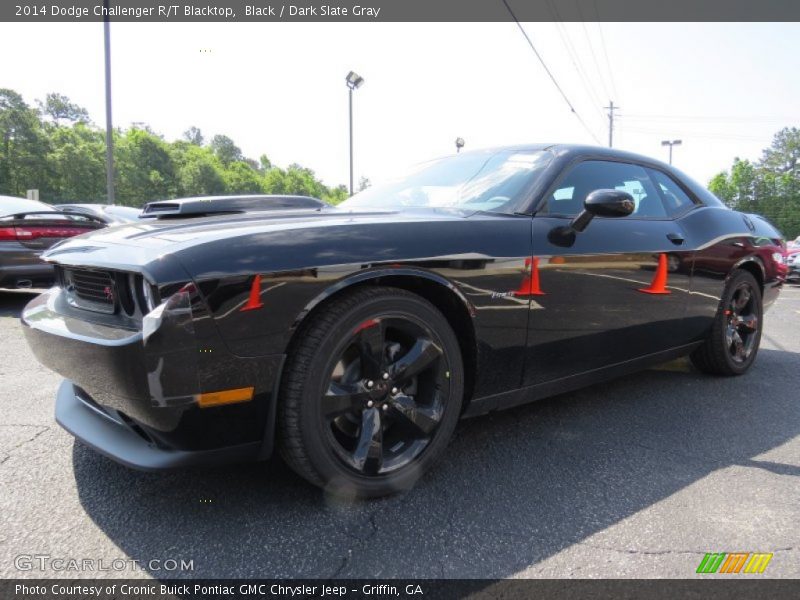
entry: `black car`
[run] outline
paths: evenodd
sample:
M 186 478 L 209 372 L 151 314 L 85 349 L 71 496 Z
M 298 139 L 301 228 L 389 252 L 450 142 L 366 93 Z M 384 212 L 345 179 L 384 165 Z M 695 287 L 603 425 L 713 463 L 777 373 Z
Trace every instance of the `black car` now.
M 197 217 L 174 215 L 99 232 L 62 244 L 45 255 L 58 271 L 58 285 L 26 306 L 23 317 L 28 342 L 41 362 L 67 378 L 57 393 L 56 418 L 68 431 L 103 454 L 134 468 L 152 469 L 268 458 L 276 446 L 289 465 L 307 480 L 335 493 L 374 497 L 410 487 L 443 452 L 459 418 L 482 414 L 577 388 L 688 354 L 702 371 L 724 375 L 744 374 L 757 356 L 765 308 L 775 301 L 783 282 L 782 236 L 763 219 L 730 210 L 708 191 L 667 164 L 611 149 L 562 145 L 532 145 L 464 153 L 425 164 L 406 177 L 362 192 L 338 207 L 233 214 L 222 205 Z
M 15 289 L 25 289 L 33 287 L 50 287 L 54 281 L 54 266 L 41 260 L 40 256 L 43 251 L 60 241 L 105 226 L 99 220 L 90 216 L 67 216 L 45 203 L 16 197 L 0 196 L 0 288 Z
M 141 214 L 141 209 L 127 206 L 108 204 L 100 204 L 84 203 L 82 204 L 62 204 L 54 205 L 54 208 L 69 214 L 82 215 L 89 215 L 95 217 L 107 225 L 113 225 L 123 223 L 136 222 Z

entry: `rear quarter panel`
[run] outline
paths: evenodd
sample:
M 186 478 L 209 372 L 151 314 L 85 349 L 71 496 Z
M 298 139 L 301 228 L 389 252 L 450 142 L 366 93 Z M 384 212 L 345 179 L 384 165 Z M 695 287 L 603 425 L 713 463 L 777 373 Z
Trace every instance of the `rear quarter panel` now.
M 715 315 L 728 278 L 732 271 L 738 268 L 750 269 L 763 282 L 765 307 L 773 302 L 783 282 L 783 274 L 773 259 L 772 254 L 783 252 L 777 241 L 781 236 L 769 224 L 755 217 L 747 217 L 739 212 L 719 207 L 705 207 L 691 212 L 681 220 L 688 235 L 687 243 L 696 249 L 693 260 L 691 297 L 687 309 L 687 321 L 697 339 L 701 339 L 707 332 Z

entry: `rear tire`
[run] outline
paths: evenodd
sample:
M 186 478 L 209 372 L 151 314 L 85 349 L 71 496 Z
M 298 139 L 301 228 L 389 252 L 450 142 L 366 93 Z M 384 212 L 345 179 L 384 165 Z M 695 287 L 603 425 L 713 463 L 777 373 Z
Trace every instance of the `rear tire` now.
M 377 497 L 409 489 L 444 451 L 461 413 L 464 373 L 458 341 L 444 316 L 427 300 L 401 289 L 382 287 L 361 288 L 335 299 L 303 324 L 290 351 L 281 386 L 278 417 L 278 447 L 287 464 L 304 479 L 334 494 L 350 497 Z
M 763 325 L 763 307 L 760 286 L 752 274 L 744 270 L 736 270 L 730 277 L 726 286 L 710 332 L 703 345 L 694 351 L 690 357 L 693 363 L 699 370 L 710 374 L 731 376 L 744 374 L 755 360 L 758 351 Z

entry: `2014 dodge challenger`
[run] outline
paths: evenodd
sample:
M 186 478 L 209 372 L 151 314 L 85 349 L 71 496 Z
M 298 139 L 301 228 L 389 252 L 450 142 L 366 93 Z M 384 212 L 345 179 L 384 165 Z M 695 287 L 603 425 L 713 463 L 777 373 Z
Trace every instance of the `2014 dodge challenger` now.
M 84 443 L 131 468 L 152 469 L 268 458 L 276 446 L 289 465 L 304 478 L 335 493 L 371 497 L 409 488 L 442 454 L 460 417 L 477 415 L 567 391 L 688 354 L 702 372 L 737 376 L 750 368 L 758 351 L 765 308 L 775 301 L 786 275 L 782 235 L 763 219 L 726 208 L 714 195 L 670 166 L 640 156 L 607 149 L 564 145 L 528 145 L 465 153 L 426 163 L 407 176 L 363 191 L 336 208 L 288 199 L 280 210 L 250 211 L 240 202 L 155 202 L 146 208 L 152 220 L 95 232 L 59 244 L 44 255 L 56 267 L 59 284 L 27 305 L 22 316 L 28 342 L 40 361 L 65 377 L 56 398 L 56 421 Z

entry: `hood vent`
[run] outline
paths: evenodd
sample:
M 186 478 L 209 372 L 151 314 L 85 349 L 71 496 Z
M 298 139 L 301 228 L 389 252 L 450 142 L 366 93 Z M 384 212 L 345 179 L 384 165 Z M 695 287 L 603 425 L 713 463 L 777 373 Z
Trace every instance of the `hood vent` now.
M 250 195 L 246 196 L 224 196 L 188 198 L 166 201 L 157 201 L 146 204 L 139 218 L 156 218 L 160 219 L 197 217 L 220 214 L 230 214 L 252 212 L 290 210 L 320 210 L 330 205 L 318 199 L 304 196 L 264 195 Z

